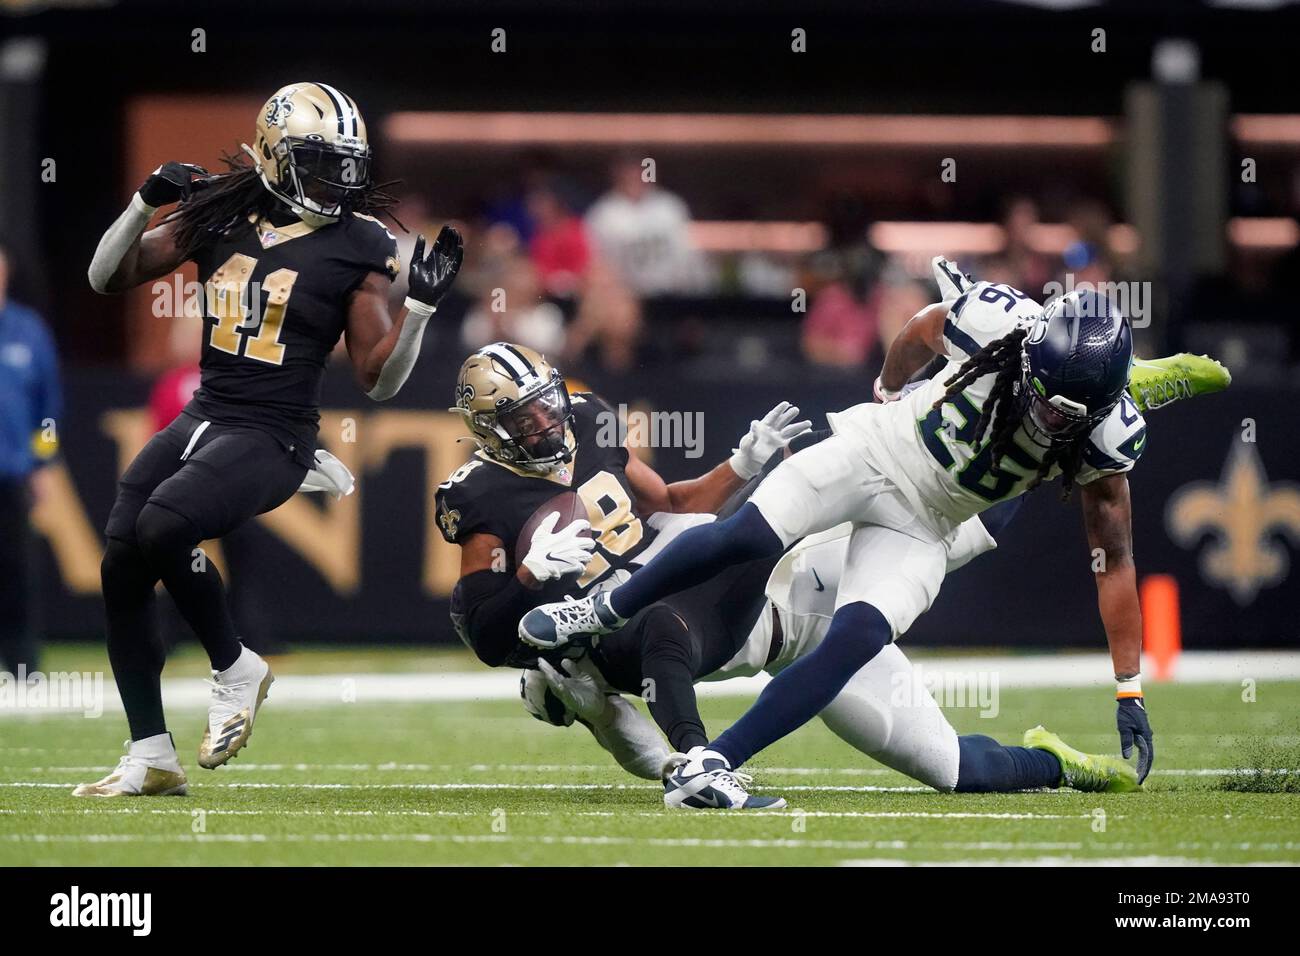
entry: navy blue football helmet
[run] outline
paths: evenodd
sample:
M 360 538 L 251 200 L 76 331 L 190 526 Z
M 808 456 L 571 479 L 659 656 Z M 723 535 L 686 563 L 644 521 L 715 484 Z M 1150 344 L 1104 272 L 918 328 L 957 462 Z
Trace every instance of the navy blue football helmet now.
M 1106 296 L 1092 290 L 1075 290 L 1049 303 L 1024 340 L 1020 397 L 1027 425 L 1053 442 L 1069 441 L 1099 425 L 1121 399 L 1127 388 L 1133 351 L 1130 321 Z

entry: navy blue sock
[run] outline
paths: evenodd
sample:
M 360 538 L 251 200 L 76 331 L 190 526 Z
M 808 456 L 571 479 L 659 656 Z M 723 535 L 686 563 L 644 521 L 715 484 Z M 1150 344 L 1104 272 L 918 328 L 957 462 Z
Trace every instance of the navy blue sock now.
M 620 617 L 626 618 L 673 593 L 686 589 L 708 579 L 728 566 L 779 554 L 783 549 L 782 542 L 753 503 L 747 501 L 735 514 L 726 519 L 688 529 L 672 541 L 659 555 L 633 574 L 629 580 L 610 593 L 610 605 Z
M 960 755 L 958 780 L 955 788 L 956 792 L 1004 792 L 1027 789 L 1059 786 L 1062 771 L 1059 760 L 1048 751 L 1014 746 L 1005 746 L 985 735 L 963 735 L 958 738 Z
M 764 689 L 757 700 L 740 720 L 710 744 L 710 748 L 723 755 L 734 770 L 755 754 L 805 724 L 829 705 L 856 672 L 879 653 L 892 637 L 892 629 L 877 609 L 860 601 L 837 610 L 820 646 L 782 671 Z

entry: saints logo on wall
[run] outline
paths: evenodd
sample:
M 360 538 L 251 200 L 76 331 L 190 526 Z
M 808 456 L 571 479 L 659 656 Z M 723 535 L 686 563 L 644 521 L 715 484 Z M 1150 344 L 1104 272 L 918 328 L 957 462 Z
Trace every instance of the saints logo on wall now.
M 1290 482 L 1270 482 L 1254 442 L 1235 441 L 1218 483 L 1202 481 L 1185 485 L 1171 496 L 1166 509 L 1166 526 L 1172 539 L 1184 548 L 1194 549 L 1208 536 L 1212 538 L 1200 555 L 1201 574 L 1206 580 L 1229 591 L 1236 603 L 1244 606 L 1253 602 L 1260 590 L 1281 584 L 1289 574 L 1290 556 L 1281 538 L 1288 537 L 1293 545 L 1300 548 L 1300 486 Z

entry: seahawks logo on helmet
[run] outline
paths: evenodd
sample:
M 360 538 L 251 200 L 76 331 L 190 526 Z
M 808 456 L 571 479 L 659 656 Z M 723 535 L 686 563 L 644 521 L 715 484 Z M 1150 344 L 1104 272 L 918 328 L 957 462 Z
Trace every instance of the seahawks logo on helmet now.
M 1031 345 L 1042 342 L 1048 331 L 1050 316 L 1054 313 L 1055 303 L 1048 305 L 1042 314 L 1032 322 L 1024 344 Z

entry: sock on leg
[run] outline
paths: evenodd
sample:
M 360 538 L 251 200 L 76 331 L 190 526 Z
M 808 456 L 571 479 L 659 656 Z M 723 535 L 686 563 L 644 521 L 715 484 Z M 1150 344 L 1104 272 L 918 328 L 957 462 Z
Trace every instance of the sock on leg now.
M 958 738 L 960 758 L 956 792 L 1000 792 L 1058 786 L 1061 776 L 1061 765 L 1057 758 L 1047 751 L 1016 746 L 1005 746 L 985 735 L 963 735 Z
M 248 648 L 241 646 L 240 655 L 232 665 L 224 670 L 215 672 L 217 677 L 222 683 L 239 683 L 254 679 L 260 675 L 262 663 L 260 656 Z
M 710 744 L 710 748 L 723 756 L 732 768 L 737 768 L 755 754 L 809 721 L 830 704 L 856 672 L 876 655 L 892 638 L 892 628 L 877 609 L 860 601 L 837 610 L 823 642 L 810 654 L 787 667 L 766 686 L 755 703 L 740 720 Z
M 134 756 L 154 762 L 178 761 L 173 738 L 170 733 L 164 732 L 145 738 L 132 740 L 129 746 L 129 752 Z
M 160 677 L 166 656 L 156 629 L 154 613 L 156 575 L 137 546 L 117 539 L 109 539 L 101 565 L 101 580 L 107 619 L 107 648 L 110 664 L 127 716 L 132 740 L 140 740 L 166 733 L 161 694 Z

